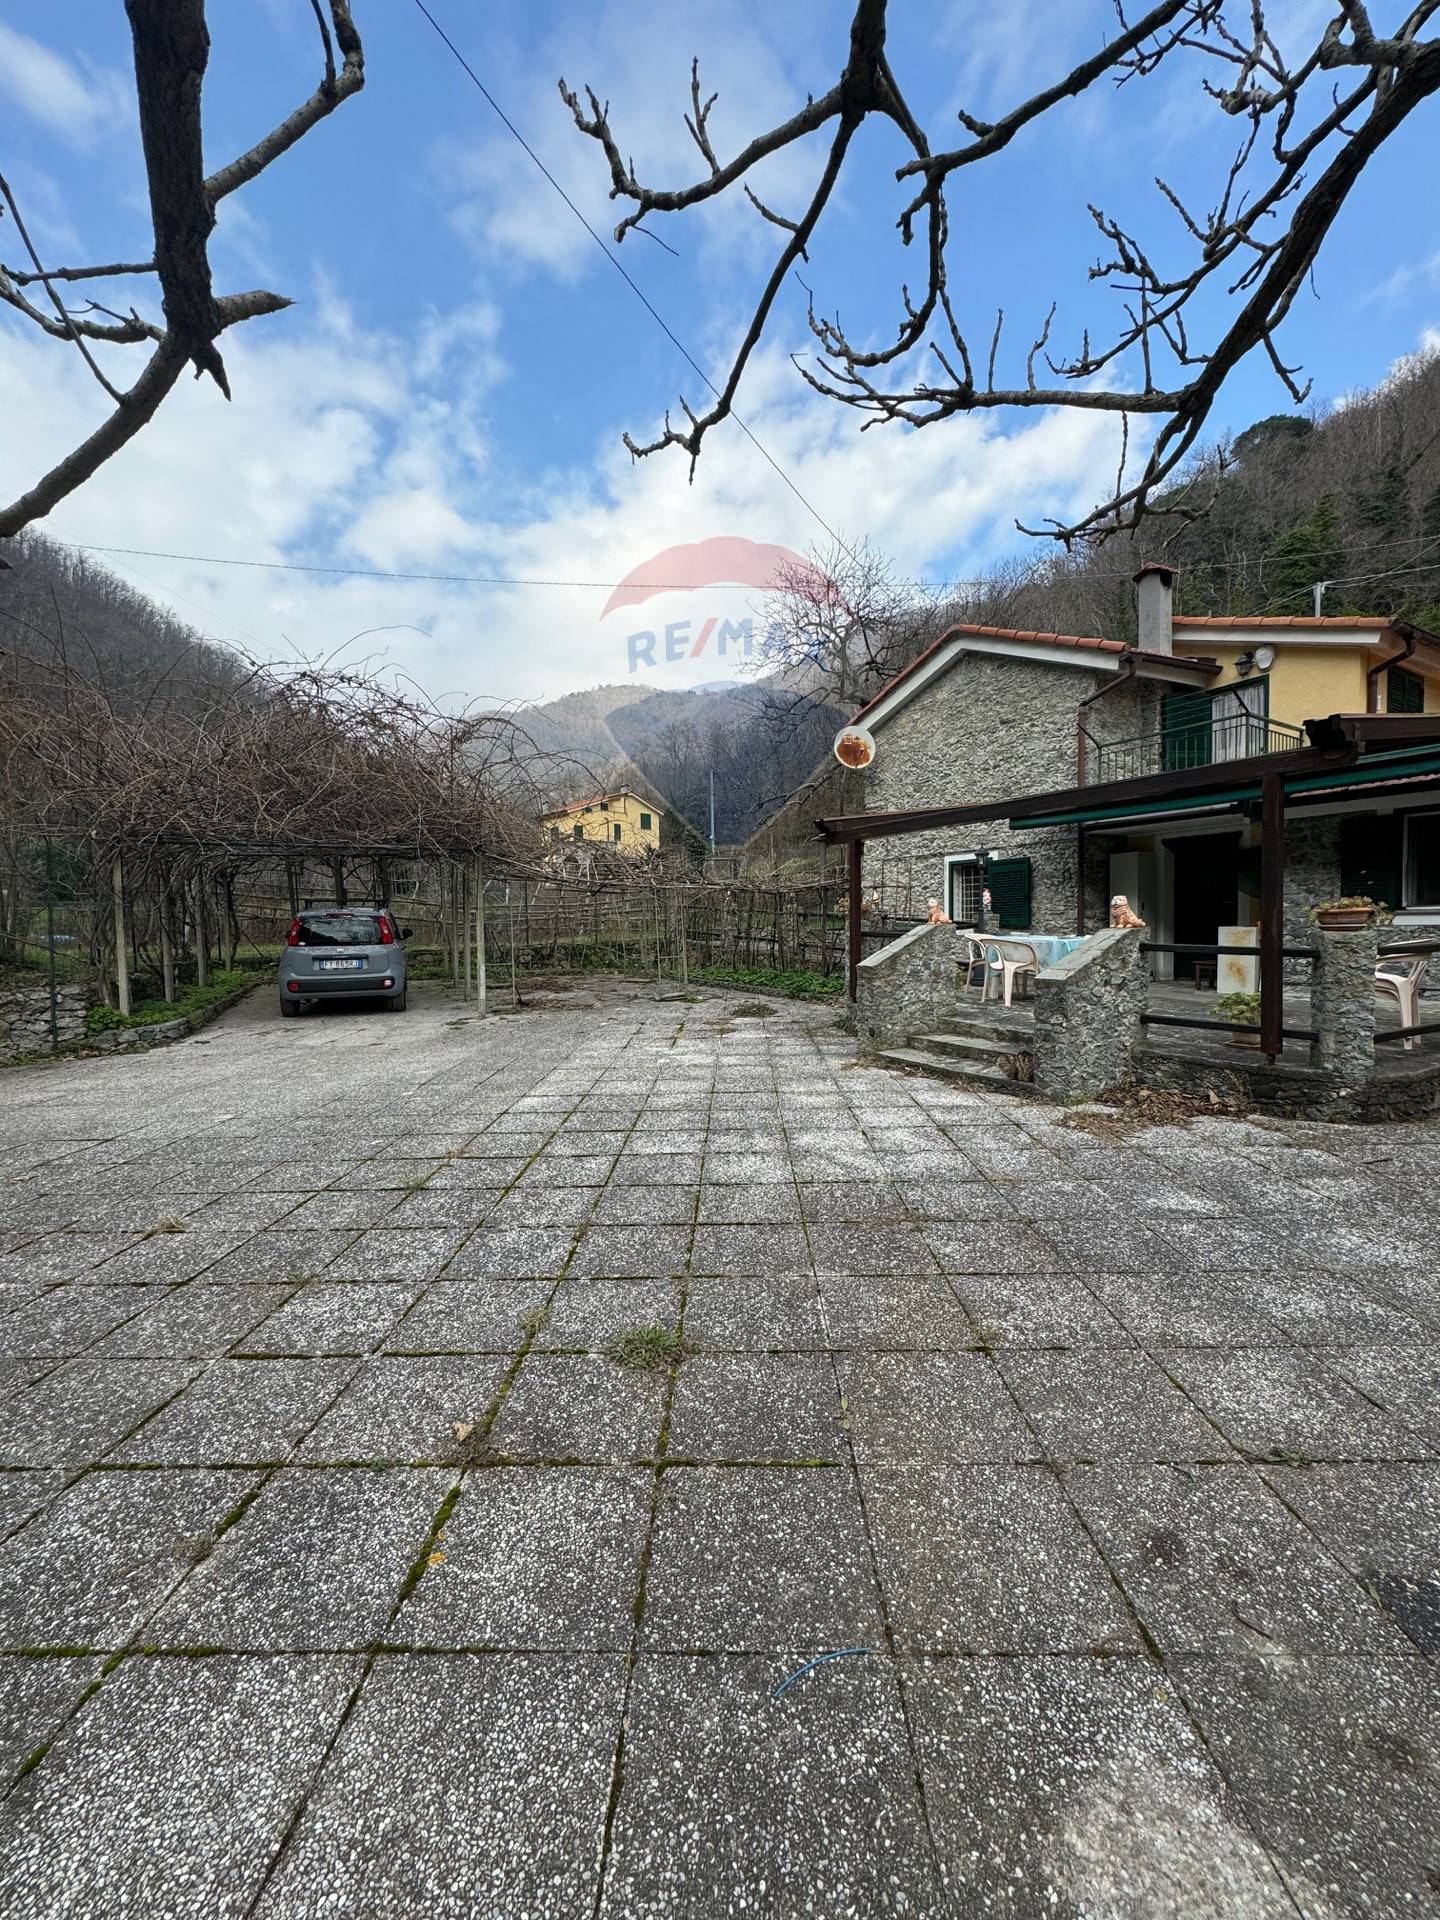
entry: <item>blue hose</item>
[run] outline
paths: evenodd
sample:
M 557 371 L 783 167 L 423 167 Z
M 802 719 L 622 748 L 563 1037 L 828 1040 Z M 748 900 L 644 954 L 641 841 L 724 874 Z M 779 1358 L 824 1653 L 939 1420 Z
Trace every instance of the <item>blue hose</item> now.
M 852 1656 L 868 1654 L 873 1650 L 866 1646 L 853 1646 L 825 1653 L 807 1662 L 790 1675 L 772 1691 L 772 1699 L 779 1699 L 791 1685 L 814 1668 L 826 1662 Z

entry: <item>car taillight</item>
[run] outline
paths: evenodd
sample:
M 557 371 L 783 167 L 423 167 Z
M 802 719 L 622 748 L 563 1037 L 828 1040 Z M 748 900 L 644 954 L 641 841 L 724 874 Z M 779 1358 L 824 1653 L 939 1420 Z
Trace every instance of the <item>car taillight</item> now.
M 301 942 L 301 920 L 297 916 L 291 923 L 287 935 L 287 944 L 292 947 L 298 946 Z
M 379 939 L 381 944 L 394 944 L 394 931 L 388 916 L 383 914 L 378 917 Z

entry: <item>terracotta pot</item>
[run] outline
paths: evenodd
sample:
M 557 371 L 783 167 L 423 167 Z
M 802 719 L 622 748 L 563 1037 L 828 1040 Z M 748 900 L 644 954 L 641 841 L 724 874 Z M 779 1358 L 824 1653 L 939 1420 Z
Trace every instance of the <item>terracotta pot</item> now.
M 1374 917 L 1373 909 L 1363 908 L 1329 908 L 1315 910 L 1314 917 L 1317 925 L 1327 930 L 1358 930 L 1368 925 Z

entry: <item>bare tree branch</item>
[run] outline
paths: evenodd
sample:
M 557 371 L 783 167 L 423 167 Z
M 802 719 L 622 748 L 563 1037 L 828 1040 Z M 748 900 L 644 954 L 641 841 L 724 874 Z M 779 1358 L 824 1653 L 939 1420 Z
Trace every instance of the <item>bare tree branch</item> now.
M 708 130 L 715 96 L 702 100 L 696 63 L 688 124 L 709 172 L 691 186 L 661 189 L 641 182 L 621 156 L 607 110 L 588 88 L 589 114 L 561 82 L 578 129 L 602 146 L 610 166 L 612 194 L 635 207 L 616 227 L 617 242 L 647 212 L 681 212 L 740 184 L 762 215 L 790 235 L 762 289 L 714 408 L 642 445 L 625 436 L 637 457 L 677 444 L 689 453 L 692 474 L 705 434 L 728 414 L 747 363 L 771 323 L 781 285 L 813 236 L 843 170 L 856 129 L 871 115 L 889 120 L 911 151 L 894 177 L 920 185 L 896 217 L 903 244 L 924 226 L 924 290 L 900 287 L 900 321 L 887 344 L 867 346 L 809 304 L 809 324 L 819 349 L 814 364 L 795 363 L 813 389 L 862 413 L 866 426 L 893 421 L 917 428 L 977 410 L 1063 406 L 1161 420 L 1140 473 L 1077 523 L 1047 529 L 1058 540 L 1104 538 L 1156 511 L 1156 495 L 1189 454 L 1227 376 L 1250 352 L 1261 351 L 1293 403 L 1309 392 L 1274 340 L 1365 166 L 1417 108 L 1440 90 L 1440 38 L 1421 38 L 1440 0 L 1417 0 L 1388 31 L 1377 31 L 1365 0 L 1335 0 L 1335 15 L 1296 59 L 1287 58 L 1266 19 L 1264 0 L 1161 0 L 1132 25 L 1117 0 L 1118 31 L 1095 52 L 991 122 L 960 111 L 967 143 L 933 148 L 905 100 L 885 53 L 887 0 L 856 0 L 846 62 L 837 83 L 721 163 Z M 1219 66 L 1221 85 L 1201 76 L 1204 93 L 1244 127 L 1211 212 L 1198 216 L 1162 180 L 1155 183 L 1198 256 L 1180 272 L 1161 271 L 1150 249 L 1112 215 L 1090 208 L 1108 252 L 1090 272 L 1120 295 L 1122 322 L 1108 341 L 1093 346 L 1087 329 L 1078 352 L 1052 358 L 1053 303 L 1025 353 L 1024 383 L 995 384 L 1002 317 L 997 319 L 982 386 L 974 377 L 970 348 L 947 281 L 947 184 L 1107 76 L 1123 87 L 1181 56 Z M 745 178 L 758 163 L 805 140 L 835 121 L 819 184 L 799 222 L 774 214 Z M 1211 345 L 1193 344 L 1186 312 L 1202 291 L 1223 289 L 1229 308 Z M 937 369 L 887 386 L 879 376 L 924 346 Z M 1326 74 L 1346 70 L 1355 80 L 1311 100 Z M 1266 143 L 1273 166 L 1267 179 L 1254 178 Z M 1201 510 L 1182 500 L 1166 507 L 1185 515 Z M 1041 361 L 1055 379 L 1036 378 Z

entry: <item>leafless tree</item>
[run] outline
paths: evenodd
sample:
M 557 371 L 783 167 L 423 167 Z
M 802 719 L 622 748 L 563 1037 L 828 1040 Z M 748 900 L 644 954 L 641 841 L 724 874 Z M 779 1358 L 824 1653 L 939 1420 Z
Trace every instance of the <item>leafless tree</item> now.
M 1440 0 L 1401 1 L 1391 30 L 1376 30 L 1364 0 L 1338 0 L 1325 28 L 1296 51 L 1284 53 L 1261 0 L 1161 0 L 1131 24 L 1117 0 L 1117 30 L 1092 54 L 992 122 L 960 112 L 964 140 L 933 144 L 909 106 L 886 52 L 888 0 L 856 0 L 843 69 L 793 116 L 721 159 L 709 126 L 716 95 L 704 96 L 696 61 L 686 122 L 705 167 L 698 180 L 673 189 L 642 184 L 618 142 L 605 105 L 587 88 L 588 108 L 562 79 L 561 92 L 580 130 L 603 147 L 613 197 L 632 205 L 615 230 L 616 242 L 652 214 L 684 212 L 738 186 L 784 238 L 724 382 L 703 413 L 680 401 L 687 421 L 644 445 L 626 439 L 636 457 L 678 445 L 695 465 L 707 432 L 729 415 L 746 365 L 767 331 L 780 290 L 807 252 L 865 120 L 876 117 L 892 125 L 909 154 L 896 173 L 903 199 L 897 223 L 904 244 L 919 242 L 925 265 L 918 298 L 902 287 L 900 321 L 891 341 L 870 348 L 809 305 L 817 361 L 799 370 L 815 390 L 860 411 L 867 426 L 889 421 L 921 427 L 979 410 L 1067 406 L 1122 415 L 1146 415 L 1160 423 L 1135 479 L 1123 454 L 1111 497 L 1075 523 L 1045 522 L 1058 540 L 1102 539 L 1158 510 L 1191 517 L 1205 510 L 1200 494 L 1165 487 L 1190 455 L 1225 380 L 1242 358 L 1263 351 L 1287 395 L 1298 405 L 1307 391 L 1283 359 L 1275 337 L 1369 160 L 1440 87 L 1440 36 L 1422 37 Z M 1192 250 L 1192 264 L 1175 273 L 1113 216 L 1090 207 L 1106 251 L 1090 273 L 1121 294 L 1123 319 L 1106 341 L 1052 356 L 1053 304 L 1024 353 L 1024 383 L 996 384 L 1005 314 L 998 314 L 986 349 L 974 353 L 947 276 L 948 187 L 957 175 L 1002 151 L 1026 129 L 1102 80 L 1140 82 L 1188 55 L 1208 70 L 1203 89 L 1241 133 L 1208 212 L 1192 212 L 1163 180 L 1156 182 Z M 825 143 L 819 182 L 794 218 L 762 203 L 749 179 L 762 162 L 815 136 Z M 1189 334 L 1191 310 L 1222 289 L 1227 301 L 1216 339 L 1204 347 Z M 923 378 L 906 357 L 928 345 L 936 372 Z
M 154 234 L 154 254 L 146 261 L 46 268 L 33 243 L 12 185 L 0 174 L 0 215 L 8 216 L 24 264 L 0 265 L 0 298 L 53 338 L 72 344 L 115 406 L 101 426 L 15 501 L 0 509 L 0 538 L 12 536 L 47 514 L 149 423 L 187 366 L 213 379 L 227 399 L 231 390 L 218 343 L 225 331 L 242 321 L 280 311 L 292 303 L 280 294 L 260 289 L 221 295 L 214 292 L 208 246 L 221 200 L 254 180 L 364 84 L 364 55 L 349 0 L 310 0 L 322 41 L 323 77 L 309 97 L 253 146 L 207 176 L 202 162 L 201 103 L 210 46 L 204 0 L 125 0 L 133 44 L 137 99 Z M 111 283 L 129 276 L 156 279 L 164 324 L 143 316 L 133 303 L 123 312 L 90 298 L 75 305 L 64 289 L 73 283 Z M 150 357 L 128 389 L 116 388 L 93 353 L 91 344 L 148 346 Z
M 780 565 L 760 614 L 766 641 L 750 664 L 796 696 L 811 695 L 848 711 L 857 706 L 934 639 L 956 615 L 946 594 L 900 577 L 891 561 L 866 538 L 851 542 L 838 538 L 811 549 L 805 562 Z

